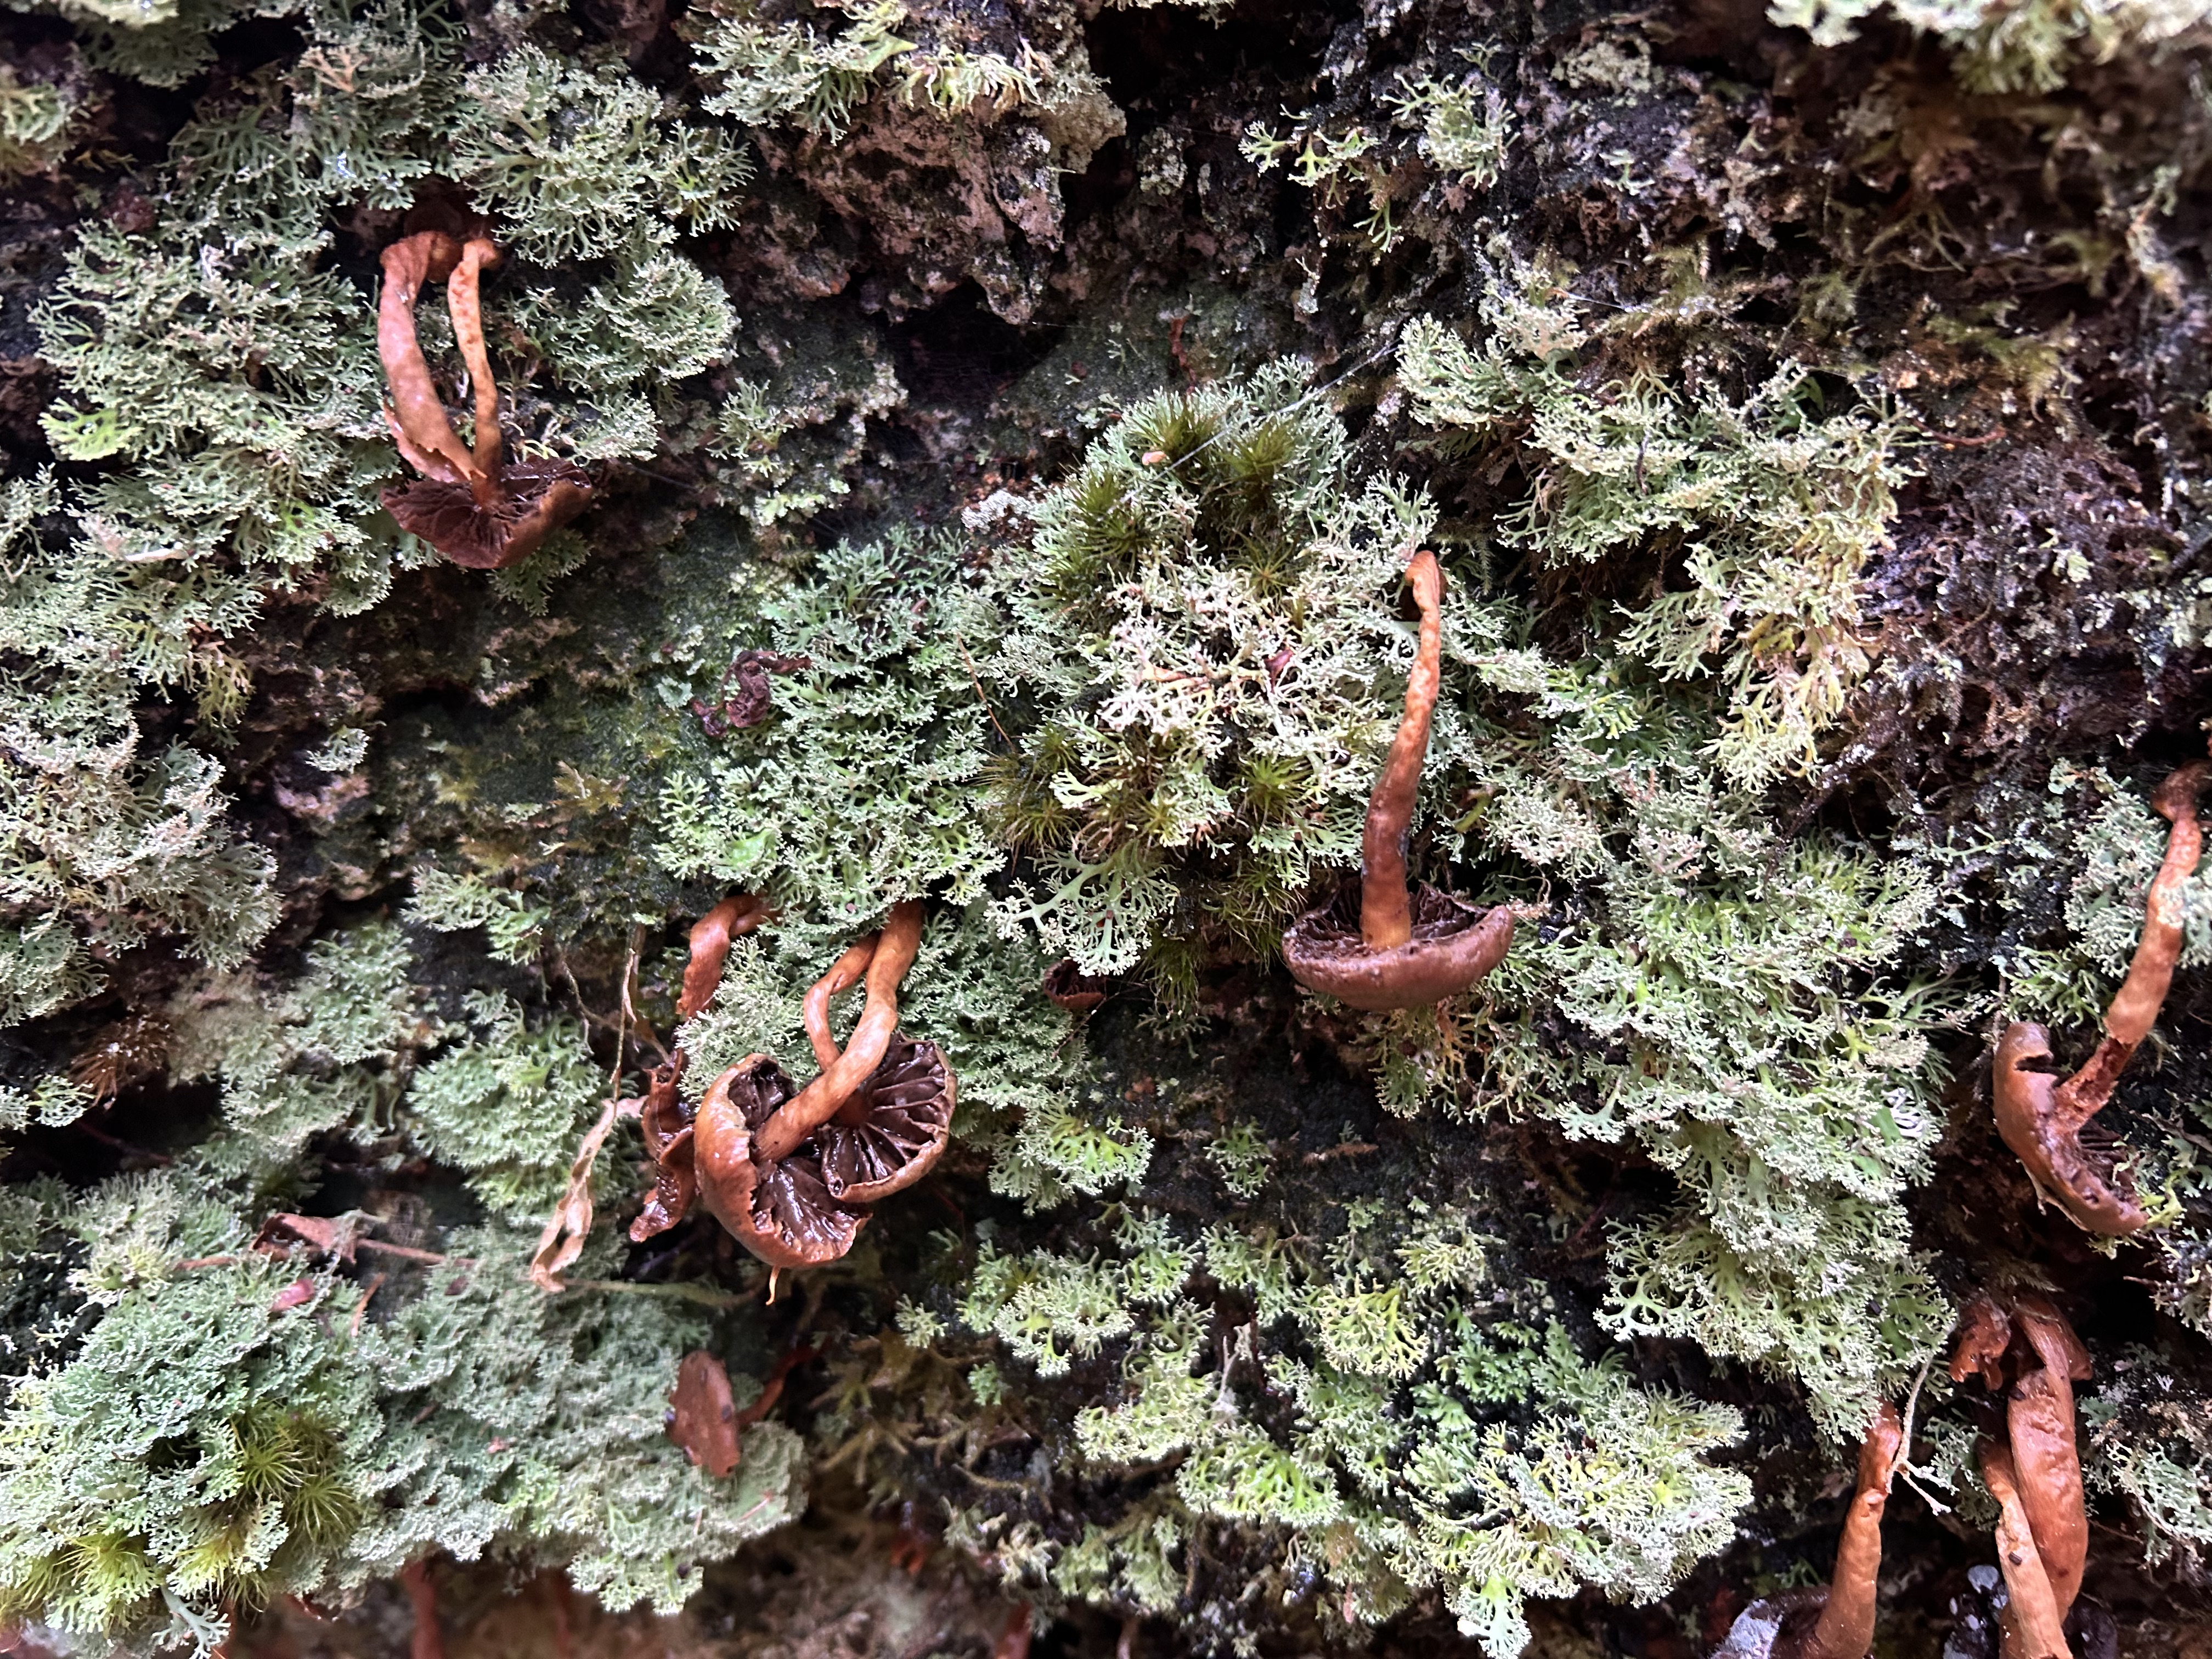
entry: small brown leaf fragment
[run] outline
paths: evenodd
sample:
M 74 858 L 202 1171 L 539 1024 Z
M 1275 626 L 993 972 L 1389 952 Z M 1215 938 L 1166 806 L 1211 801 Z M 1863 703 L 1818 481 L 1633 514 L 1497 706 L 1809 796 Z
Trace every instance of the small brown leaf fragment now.
M 811 658 L 802 654 L 787 655 L 756 648 L 742 651 L 725 671 L 714 704 L 695 699 L 691 708 L 708 736 L 715 737 L 758 726 L 774 711 L 769 675 L 791 673 L 811 667 Z M 736 680 L 736 691 L 731 691 L 731 680 Z
M 282 1313 L 302 1305 L 312 1300 L 315 1295 L 316 1286 L 313 1279 L 302 1277 L 286 1285 L 273 1300 L 270 1306 L 270 1313 Z
M 671 1399 L 672 1409 L 668 1422 L 668 1437 L 683 1448 L 690 1462 L 717 1479 L 728 1476 L 739 1464 L 739 1444 L 737 1416 L 727 1373 L 720 1361 L 703 1350 L 696 1350 L 683 1358 Z
M 356 1225 L 352 1218 L 320 1218 L 280 1212 L 267 1218 L 258 1231 L 251 1248 L 258 1254 L 280 1258 L 289 1256 L 295 1243 L 304 1243 L 313 1254 L 332 1255 L 349 1264 L 353 1261 L 357 1243 Z
M 695 923 L 689 934 L 689 956 L 678 1006 L 678 1019 L 690 1020 L 708 1006 L 719 987 L 732 939 L 750 933 L 768 915 L 766 902 L 751 894 L 739 893 L 726 896 Z

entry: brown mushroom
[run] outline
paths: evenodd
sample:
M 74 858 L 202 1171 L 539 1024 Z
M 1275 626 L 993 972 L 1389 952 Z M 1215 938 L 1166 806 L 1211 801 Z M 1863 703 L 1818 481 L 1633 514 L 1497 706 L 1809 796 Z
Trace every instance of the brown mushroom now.
M 911 1187 L 932 1169 L 948 1144 L 956 1096 L 955 1080 L 938 1045 L 896 1035 L 882 1062 L 836 1116 L 815 1131 L 825 1184 L 835 1196 L 848 1203 L 872 1203 Z
M 1986 1437 L 1978 1443 L 1979 1460 L 1985 1484 L 2001 1510 L 1996 1534 L 2000 1567 L 2008 1595 L 2000 1617 L 2002 1659 L 2070 1659 L 2061 1613 L 2023 1503 L 2014 1461 L 2007 1448 Z
M 501 569 L 529 556 L 556 529 L 582 511 L 592 494 L 589 477 L 569 462 L 550 459 L 507 463 L 500 421 L 500 398 L 483 339 L 480 303 L 480 271 L 501 258 L 495 245 L 479 235 L 462 243 L 439 231 L 422 231 L 387 246 L 382 257 L 385 282 L 379 306 L 379 351 L 392 396 L 386 416 L 404 459 L 423 477 L 410 484 L 383 492 L 382 502 L 405 530 L 422 538 L 453 562 L 472 568 Z M 415 321 L 415 307 L 423 284 L 443 280 L 456 340 L 471 379 L 476 413 L 476 446 L 472 453 L 456 436 L 423 357 Z
M 2088 1061 L 2064 1084 L 2039 1066 L 2053 1054 L 2050 1032 L 2037 1022 L 2014 1022 L 2002 1033 L 1993 1066 L 1992 1106 L 2001 1137 L 2021 1159 L 2035 1184 L 2086 1231 L 2112 1237 L 2138 1231 L 2149 1219 L 2127 1175 L 2107 1153 L 2082 1145 L 2081 1131 L 2109 1101 L 2123 1070 L 2156 1020 L 2180 954 L 2183 935 L 2183 889 L 2198 862 L 2202 841 L 2196 802 L 2212 769 L 2201 761 L 2182 768 L 2162 782 L 2152 804 L 2171 823 L 2166 854 L 2146 899 L 2144 927 L 2126 978 L 2105 1013 L 2106 1036 Z
M 1884 1401 L 1860 1448 L 1855 1493 L 1848 1510 L 1830 1583 L 1826 1587 L 1791 1591 L 1751 1603 L 1740 1615 L 1714 1659 L 1865 1659 L 1872 1646 L 1881 1551 L 1880 1530 L 1893 1471 L 1904 1450 L 1902 1425 L 1894 1407 Z
M 702 1349 L 686 1353 L 680 1363 L 665 1425 L 668 1437 L 684 1449 L 690 1462 L 716 1479 L 726 1477 L 736 1469 L 740 1460 L 737 1413 L 726 1370 L 720 1360 Z
M 1410 562 L 1407 574 L 1420 611 L 1419 644 L 1406 692 L 1401 723 L 1370 799 L 1363 836 L 1361 877 L 1356 890 L 1347 883 L 1333 901 L 1302 916 L 1285 933 L 1282 948 L 1291 972 L 1300 982 L 1359 1010 L 1382 1011 L 1431 1005 L 1468 988 L 1502 961 L 1510 945 L 1515 918 L 1508 908 L 1480 909 L 1429 886 L 1408 888 L 1407 844 L 1441 679 L 1443 576 L 1433 554 L 1423 550 Z
M 1970 1303 L 1950 1371 L 1955 1381 L 1978 1373 L 1990 1392 L 2006 1391 L 2003 1476 L 2033 1543 L 2038 1568 L 2057 1620 L 2063 1622 L 2079 1593 L 2087 1562 L 2088 1528 L 2077 1443 L 2072 1383 L 2091 1376 L 2090 1358 L 2059 1310 L 2045 1297 L 2026 1294 L 2014 1297 L 2008 1311 L 1984 1295 Z
M 2071 1609 L 2083 1579 L 2088 1545 L 2088 1527 L 2077 1443 L 2073 1382 L 2088 1380 L 2092 1373 L 2087 1354 L 2057 1308 L 2039 1297 L 2021 1297 L 2015 1307 L 2015 1321 L 2041 1364 L 2019 1375 L 2007 1403 L 2007 1431 L 2021 1497 L 2062 1621 Z
M 686 1056 L 679 1050 L 669 1063 L 653 1069 L 639 1117 L 645 1146 L 654 1164 L 654 1188 L 628 1231 L 632 1242 L 641 1243 L 675 1226 L 687 1214 L 697 1192 L 692 1115 L 678 1091 Z
M 756 1054 L 720 1075 L 711 1084 L 695 1115 L 693 1147 L 702 1203 L 750 1253 L 775 1269 L 825 1265 L 847 1255 L 866 1218 L 865 1212 L 839 1202 L 828 1190 L 814 1147 L 808 1141 L 776 1158 L 763 1154 L 759 1139 L 763 1130 L 799 1091 L 773 1058 Z
M 1963 1382 L 1971 1376 L 1980 1375 L 1986 1389 L 1993 1393 L 2003 1386 L 2003 1362 L 2013 1336 L 2010 1317 L 1998 1303 L 1986 1295 L 1978 1295 L 1969 1301 L 1962 1314 L 1960 1336 L 1948 1370 L 1954 1382 Z
M 678 1006 L 678 1019 L 690 1020 L 704 1009 L 711 1001 L 720 984 L 732 939 L 752 933 L 769 914 L 765 902 L 754 895 L 740 893 L 726 896 L 693 925 L 689 935 L 689 954 Z
M 754 1055 L 714 1080 L 694 1121 L 694 1158 L 707 1206 L 753 1254 L 776 1267 L 819 1265 L 845 1255 L 866 1218 L 865 1206 L 909 1187 L 932 1168 L 947 1144 L 956 1094 L 952 1075 L 935 1044 L 908 1039 L 897 1032 L 897 988 L 918 951 L 923 918 L 919 901 L 895 905 L 883 931 L 854 942 L 809 991 L 803 1005 L 805 1025 L 820 1071 L 802 1091 L 766 1055 Z M 840 1051 L 830 1028 L 829 1009 L 834 997 L 864 981 L 867 1001 L 849 1042 Z

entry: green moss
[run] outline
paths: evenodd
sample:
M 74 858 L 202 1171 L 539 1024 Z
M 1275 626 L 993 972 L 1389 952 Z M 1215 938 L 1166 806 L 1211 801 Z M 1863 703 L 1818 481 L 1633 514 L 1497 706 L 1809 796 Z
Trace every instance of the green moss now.
M 977 659 L 1019 752 L 994 761 L 992 811 L 1003 833 L 1029 855 L 1034 872 L 1000 909 L 1089 973 L 1117 973 L 1212 927 L 1266 947 L 1322 868 L 1352 862 L 1375 760 L 1394 726 L 1411 633 L 1395 619 L 1396 574 L 1431 520 L 1428 508 L 1385 480 L 1356 487 L 1337 420 L 1302 392 L 1300 366 L 1280 363 L 1249 384 L 1229 383 L 1148 399 L 1091 447 L 1079 470 L 1036 504 L 1033 536 L 994 544 L 990 577 L 1008 621 L 994 652 Z M 1171 1001 L 1186 994 L 1169 971 L 1161 989 Z

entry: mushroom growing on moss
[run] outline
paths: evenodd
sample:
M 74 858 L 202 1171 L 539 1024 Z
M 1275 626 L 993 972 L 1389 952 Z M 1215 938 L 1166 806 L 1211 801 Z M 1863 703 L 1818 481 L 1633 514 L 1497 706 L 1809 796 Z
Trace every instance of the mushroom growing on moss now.
M 2035 1184 L 2087 1231 L 2120 1237 L 2139 1231 L 2149 1219 L 2126 1174 L 2110 1156 L 2081 1144 L 2081 1132 L 2109 1100 L 2129 1060 L 2152 1028 L 2166 994 L 2183 946 L 2184 887 L 2197 866 L 2202 847 L 2196 804 L 2212 768 L 2199 761 L 2171 774 L 2154 793 L 2153 805 L 2171 824 L 2165 856 L 2146 899 L 2144 927 L 2126 978 L 2105 1013 L 2106 1036 L 2086 1065 L 2062 1084 L 2051 1072 L 2037 1068 L 2053 1054 L 2049 1030 L 2037 1022 L 2014 1022 L 2000 1037 L 1993 1066 L 1992 1105 L 2001 1137 L 2021 1159 Z
M 1406 572 L 1420 612 L 1419 647 L 1406 691 L 1401 721 L 1370 802 L 1363 836 L 1361 877 L 1356 892 L 1348 883 L 1332 902 L 1307 913 L 1286 932 L 1282 944 L 1286 963 L 1299 982 L 1362 1011 L 1377 1012 L 1432 1005 L 1468 988 L 1502 961 L 1510 945 L 1515 916 L 1507 908 L 1480 909 L 1429 886 L 1408 887 L 1407 841 L 1441 680 L 1443 575 L 1433 553 L 1422 550 Z
M 1905 1450 L 1901 1421 L 1893 1406 L 1883 1401 L 1860 1447 L 1855 1490 L 1828 1586 L 1792 1591 L 1753 1602 L 1741 1613 L 1712 1659 L 1865 1659 L 1872 1646 L 1881 1551 L 1881 1526 L 1893 1472 Z
M 955 1091 L 952 1075 L 935 1045 L 908 1039 L 897 1032 L 897 988 L 917 953 L 923 922 L 918 901 L 895 905 L 882 933 L 854 942 L 807 994 L 805 1020 L 820 1072 L 804 1089 L 798 1089 L 772 1058 L 755 1054 L 714 1080 L 693 1119 L 692 1152 L 703 1203 L 750 1252 L 774 1267 L 803 1267 L 836 1260 L 849 1249 L 872 1203 L 911 1186 L 934 1164 L 948 1141 Z M 841 1052 L 829 1030 L 828 1009 L 834 996 L 864 981 L 867 1002 L 850 1040 Z
M 423 477 L 411 484 L 383 492 L 382 502 L 404 528 L 424 539 L 453 562 L 471 568 L 498 569 L 514 564 L 538 549 L 552 531 L 577 515 L 589 501 L 592 486 L 581 469 L 562 460 L 507 461 L 500 420 L 501 401 L 484 342 L 480 301 L 480 272 L 501 257 L 490 240 L 477 235 L 463 242 L 441 231 L 422 231 L 386 247 L 381 260 L 385 281 L 379 304 L 378 349 L 391 393 L 386 417 L 404 459 Z M 420 348 L 414 309 L 424 284 L 444 281 L 455 338 L 470 376 L 475 406 L 475 446 L 472 452 L 456 435 Z

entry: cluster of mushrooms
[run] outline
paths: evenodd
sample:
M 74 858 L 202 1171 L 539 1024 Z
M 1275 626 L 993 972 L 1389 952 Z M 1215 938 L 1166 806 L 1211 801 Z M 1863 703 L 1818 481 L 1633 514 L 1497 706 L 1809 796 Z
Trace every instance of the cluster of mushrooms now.
M 1979 1296 L 1967 1306 L 1948 1370 L 1954 1382 L 1980 1377 L 1992 1397 L 1976 1449 L 1984 1481 L 2000 1510 L 1995 1533 L 2005 1595 L 1997 1613 L 2002 1659 L 2070 1659 L 2064 1625 L 2080 1590 L 2087 1562 L 2088 1528 L 2076 1438 L 2073 1384 L 2091 1376 L 2088 1354 L 2057 1306 L 2039 1294 L 2023 1293 L 2005 1300 Z M 1893 1407 L 1884 1401 L 1861 1447 L 1855 1492 L 1829 1583 L 1755 1601 L 1741 1613 L 1712 1659 L 1864 1659 L 1872 1644 L 1881 1549 L 1880 1528 L 1893 1475 L 1907 1454 L 1906 1431 Z
M 947 1143 L 956 1097 L 955 1080 L 939 1047 L 898 1031 L 898 987 L 918 952 L 924 918 L 919 901 L 895 904 L 883 928 L 854 942 L 805 994 L 803 1018 L 818 1072 L 804 1087 L 797 1086 L 772 1056 L 755 1053 L 713 1079 L 695 1110 L 678 1095 L 681 1056 L 653 1073 L 641 1115 L 647 1149 L 656 1168 L 654 1189 L 629 1232 L 639 1242 L 675 1225 L 696 1201 L 772 1271 L 822 1266 L 847 1254 L 875 1204 L 915 1184 L 937 1163 Z M 757 926 L 766 912 L 758 900 L 742 895 L 720 905 L 696 926 L 678 1013 L 689 1018 L 710 1000 L 731 937 Z M 866 1006 L 848 1042 L 841 1051 L 829 1025 L 832 1000 L 856 986 L 865 986 Z
M 520 562 L 588 504 L 593 488 L 586 472 L 563 459 L 509 459 L 501 426 L 501 401 L 485 344 L 480 295 L 481 272 L 500 262 L 501 252 L 489 238 L 423 229 L 384 249 L 378 321 L 379 355 L 391 394 L 384 413 L 402 457 L 421 477 L 416 483 L 382 493 L 382 504 L 401 525 L 458 566 L 497 570 Z M 437 281 L 446 284 L 448 313 L 473 401 L 473 448 L 459 441 L 421 348 L 414 314 L 422 288 Z
M 1956 1383 L 1979 1378 L 1990 1397 L 1976 1454 L 1984 1484 L 2000 1510 L 1995 1530 L 2004 1593 L 1997 1620 L 2002 1659 L 2069 1659 L 2066 1625 L 2087 1569 L 2088 1528 L 2076 1434 L 2074 1385 L 2092 1376 L 2090 1356 L 2058 1308 L 2043 1295 L 2027 1291 L 2002 1297 L 1980 1294 L 1966 1307 L 1949 1370 Z M 2087 1232 L 2122 1238 L 2143 1228 L 2149 1218 L 2127 1170 L 2108 1146 L 2084 1143 L 2083 1130 L 2110 1100 L 2128 1061 L 2149 1033 L 2165 1001 L 2182 948 L 2185 888 L 2203 851 L 2197 804 L 2212 769 L 2201 761 L 2175 770 L 2154 793 L 2153 806 L 2170 824 L 2166 853 L 2146 898 L 2144 927 L 2124 981 L 2105 1012 L 2103 1037 L 2086 1064 L 2063 1081 L 2045 1067 L 2054 1054 L 2050 1031 L 2037 1022 L 2010 1022 L 2000 1035 L 1992 1066 L 1992 1109 L 2002 1139 L 2023 1164 L 2038 1192 Z M 1879 1525 L 1890 1474 L 1907 1450 L 1895 1413 L 1885 1403 L 1861 1450 L 1858 1486 L 1830 1585 L 1757 1601 L 1742 1613 L 1714 1659 L 1863 1659 L 1871 1641 L 1880 1549 Z

